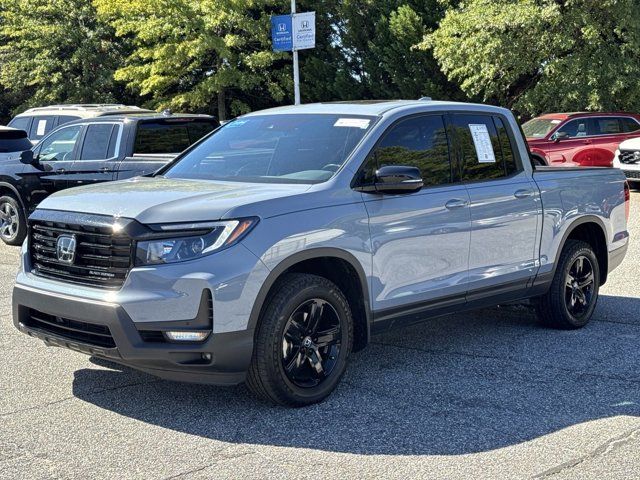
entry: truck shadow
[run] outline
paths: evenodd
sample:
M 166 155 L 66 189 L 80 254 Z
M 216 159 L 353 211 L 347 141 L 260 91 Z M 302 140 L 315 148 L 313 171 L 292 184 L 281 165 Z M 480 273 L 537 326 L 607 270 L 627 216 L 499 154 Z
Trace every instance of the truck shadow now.
M 176 431 L 227 442 L 295 447 L 359 454 L 420 455 L 455 455 L 486 451 L 521 443 L 582 423 L 613 416 L 640 416 L 640 355 L 638 345 L 640 338 L 640 299 L 602 295 L 593 323 L 581 331 L 555 331 L 539 327 L 530 308 L 517 305 L 453 315 L 376 337 L 366 350 L 354 355 L 346 375 L 337 391 L 325 403 L 302 409 L 287 409 L 269 406 L 252 399 L 245 387 L 222 388 L 168 382 L 94 358 L 93 363 L 110 369 L 82 369 L 75 373 L 74 394 L 82 400 L 128 417 Z

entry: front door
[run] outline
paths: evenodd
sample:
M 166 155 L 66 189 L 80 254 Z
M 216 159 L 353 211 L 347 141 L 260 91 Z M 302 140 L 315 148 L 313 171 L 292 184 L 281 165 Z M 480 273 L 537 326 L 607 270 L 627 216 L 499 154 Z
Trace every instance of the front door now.
M 443 116 L 439 115 L 422 115 L 402 120 L 390 127 L 369 157 L 364 167 L 363 177 L 372 178 L 376 169 L 386 165 L 416 166 L 421 170 L 425 186 L 421 191 L 400 195 L 362 194 L 368 214 L 372 246 L 373 270 L 371 286 L 374 315 L 377 324 L 383 328 L 392 322 L 410 322 L 420 320 L 425 310 L 450 303 L 463 302 L 467 287 L 470 232 L 469 199 L 466 189 L 452 175 L 448 139 Z M 416 313 L 412 316 L 397 317 L 396 312 L 405 311 L 409 308 Z
M 551 166 L 564 163 L 568 166 L 574 165 L 581 165 L 586 166 L 592 164 L 593 146 L 592 134 L 589 130 L 592 124 L 585 118 L 577 118 L 569 121 L 559 128 L 552 137 L 553 143 L 551 143 L 548 149 L 548 154 Z M 563 138 L 557 135 L 562 133 L 566 134 Z
M 505 120 L 499 116 L 468 114 L 454 114 L 450 116 L 452 136 L 461 177 L 467 188 L 470 199 L 471 232 L 469 262 L 469 292 L 466 297 L 469 301 L 486 296 L 502 293 L 522 293 L 537 269 L 540 209 L 539 190 L 524 168 L 513 137 L 507 130 Z
M 36 165 L 28 165 L 20 175 L 24 178 L 26 192 L 29 197 L 27 203 L 36 205 L 50 194 L 68 187 L 68 176 L 77 154 L 77 146 L 83 127 L 79 125 L 67 126 L 53 132 L 42 140 L 34 150 L 34 156 L 37 160 Z
M 121 140 L 122 125 L 110 122 L 88 124 L 79 149 L 78 159 L 74 163 L 68 177 L 69 187 L 79 186 L 87 184 L 104 182 L 113 180 L 118 162 L 118 146 Z

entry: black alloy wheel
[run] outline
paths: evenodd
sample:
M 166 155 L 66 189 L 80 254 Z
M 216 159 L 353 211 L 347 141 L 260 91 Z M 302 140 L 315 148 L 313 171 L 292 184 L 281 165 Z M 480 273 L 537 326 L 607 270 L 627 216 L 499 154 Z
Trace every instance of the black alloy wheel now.
M 284 330 L 282 340 L 282 365 L 289 380 L 298 387 L 305 388 L 316 387 L 332 374 L 334 368 L 341 349 L 341 335 L 342 327 L 340 317 L 333 306 L 326 301 L 319 298 L 314 298 L 301 304 L 290 316 Z
M 565 290 L 566 290 L 565 299 L 567 309 L 572 316 L 576 318 L 581 318 L 588 311 L 592 301 L 595 282 L 594 270 L 591 262 L 586 256 L 580 255 L 573 263 L 566 275 Z

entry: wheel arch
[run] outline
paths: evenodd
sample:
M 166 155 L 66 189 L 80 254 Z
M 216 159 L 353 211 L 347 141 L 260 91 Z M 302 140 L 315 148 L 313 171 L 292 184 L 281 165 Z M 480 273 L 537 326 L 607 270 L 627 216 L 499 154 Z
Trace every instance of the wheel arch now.
M 16 187 L 9 183 L 0 181 L 0 196 L 6 193 L 11 193 L 15 196 L 23 210 L 26 217 L 28 215 L 28 211 L 26 210 L 24 201 L 21 194 Z
M 608 273 L 608 254 L 606 228 L 601 218 L 593 215 L 587 215 L 573 221 L 564 234 L 558 251 L 558 255 L 563 250 L 568 240 L 580 240 L 589 243 L 593 248 L 600 267 L 600 285 L 606 284 Z M 554 269 L 554 276 L 557 266 L 557 260 Z
M 342 290 L 346 297 L 352 312 L 354 323 L 354 351 L 362 350 L 369 342 L 371 327 L 371 312 L 367 277 L 361 264 L 354 255 L 344 250 L 328 247 L 326 248 L 316 248 L 298 252 L 281 261 L 269 274 L 260 289 L 250 313 L 249 328 L 257 331 L 258 324 L 263 311 L 279 280 L 288 273 L 308 273 L 321 276 L 333 282 Z

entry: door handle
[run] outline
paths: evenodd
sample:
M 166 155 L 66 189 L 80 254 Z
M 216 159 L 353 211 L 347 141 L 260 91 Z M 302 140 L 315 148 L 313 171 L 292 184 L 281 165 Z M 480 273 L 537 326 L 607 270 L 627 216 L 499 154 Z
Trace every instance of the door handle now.
M 100 167 L 100 172 L 107 173 L 105 172 L 109 172 L 109 167 L 102 167 L 101 169 Z
M 55 173 L 59 173 L 61 174 L 66 172 L 66 169 L 64 168 L 59 168 L 55 170 L 57 172 Z
M 525 189 L 520 189 L 522 190 L 518 190 L 514 193 L 514 197 L 518 199 L 522 199 L 532 197 L 535 193 L 531 190 Z
M 446 201 L 445 208 L 446 208 L 450 210 L 455 209 L 466 207 L 469 203 L 467 200 L 459 199 L 452 199 L 447 202 Z
M 587 145 L 589 145 L 593 143 L 593 141 L 591 140 L 584 140 L 584 142 L 583 143 Z

